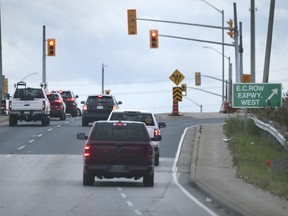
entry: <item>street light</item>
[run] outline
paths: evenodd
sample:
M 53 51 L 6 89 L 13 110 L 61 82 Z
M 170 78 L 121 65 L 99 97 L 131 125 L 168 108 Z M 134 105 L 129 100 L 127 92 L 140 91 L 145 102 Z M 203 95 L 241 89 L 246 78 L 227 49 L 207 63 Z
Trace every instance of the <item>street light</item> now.
M 109 65 L 104 65 L 104 62 L 102 65 L 102 94 L 104 94 L 104 68 L 108 66 Z
M 30 76 L 38 74 L 39 73 L 31 73 L 29 74 L 19 81 L 23 81 Z
M 228 101 L 231 102 L 232 100 L 232 65 L 230 57 L 228 57 L 224 55 L 222 55 L 222 53 L 216 49 L 212 47 L 208 46 L 203 46 L 203 48 L 206 48 L 211 49 L 215 51 L 219 54 L 223 56 L 224 58 L 228 59 L 228 72 L 229 70 L 228 76 L 229 84 L 228 97 Z M 224 83 L 224 78 L 222 80 Z M 226 95 L 227 97 L 227 94 Z
M 224 55 L 225 57 L 224 52 L 224 10 L 220 10 L 216 7 L 210 3 L 205 0 L 193 0 L 196 1 L 200 1 L 206 4 L 211 7 L 217 11 L 222 14 L 222 81 L 223 79 L 222 86 L 222 103 L 224 100 L 224 76 L 225 72 L 224 65 Z

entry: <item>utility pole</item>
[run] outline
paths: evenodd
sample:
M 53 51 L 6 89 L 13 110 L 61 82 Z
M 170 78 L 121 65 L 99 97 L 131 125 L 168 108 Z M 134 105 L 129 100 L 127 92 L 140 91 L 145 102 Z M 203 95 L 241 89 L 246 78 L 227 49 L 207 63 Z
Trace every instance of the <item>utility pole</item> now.
M 4 97 L 4 84 L 3 86 L 4 82 L 3 78 L 2 63 L 2 40 L 1 27 L 2 29 L 1 24 L 1 4 L 0 6 L 0 99 L 2 100 Z
M 272 44 L 273 28 L 274 16 L 275 4 L 275 0 L 271 0 L 270 7 L 269 19 L 268 28 L 267 36 L 266 49 L 264 65 L 263 82 L 264 83 L 268 83 L 269 81 L 269 74 L 270 64 L 271 48 Z
M 255 83 L 256 82 L 255 71 L 256 70 L 255 63 L 255 0 L 251 0 L 251 6 L 250 10 L 251 14 L 251 46 L 251 61 L 250 59 L 251 63 L 251 83 Z
M 236 3 L 233 3 L 234 11 L 234 30 L 235 48 L 235 63 L 236 83 L 241 83 L 241 73 L 240 66 L 239 49 L 239 45 L 238 38 L 239 36 L 237 20 L 237 12 Z
M 42 43 L 43 41 L 42 56 L 42 82 L 45 86 L 46 84 L 46 28 L 47 27 L 43 26 L 43 38 Z M 45 88 L 46 90 L 47 85 Z

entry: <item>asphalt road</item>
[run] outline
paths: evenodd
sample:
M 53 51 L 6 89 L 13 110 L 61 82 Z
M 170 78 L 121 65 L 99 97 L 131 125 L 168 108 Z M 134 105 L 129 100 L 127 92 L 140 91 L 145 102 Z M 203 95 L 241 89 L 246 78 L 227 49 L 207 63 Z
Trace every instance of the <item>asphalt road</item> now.
M 16 127 L 10 127 L 6 124 L 0 126 L 0 189 L 1 193 L 0 200 L 0 209 L 1 215 L 25 215 L 29 216 L 38 215 L 46 216 L 55 215 L 95 215 L 99 216 L 120 215 L 130 216 L 141 215 L 164 215 L 168 216 L 205 215 L 218 215 L 212 211 L 208 210 L 203 204 L 195 202 L 193 192 L 183 189 L 172 171 L 180 139 L 185 127 L 195 124 L 199 124 L 199 120 L 182 118 L 176 120 L 164 117 L 168 127 L 162 130 L 162 136 L 160 166 L 155 168 L 155 186 L 151 188 L 143 187 L 141 179 L 136 181 L 127 179 L 97 180 L 93 187 L 82 187 L 82 151 L 84 142 L 76 139 L 76 132 L 88 132 L 90 127 L 81 127 L 81 117 L 74 118 L 68 117 L 66 121 L 52 120 L 50 126 L 44 127 L 37 123 L 21 123 Z M 219 121 L 219 119 L 206 120 L 210 122 Z

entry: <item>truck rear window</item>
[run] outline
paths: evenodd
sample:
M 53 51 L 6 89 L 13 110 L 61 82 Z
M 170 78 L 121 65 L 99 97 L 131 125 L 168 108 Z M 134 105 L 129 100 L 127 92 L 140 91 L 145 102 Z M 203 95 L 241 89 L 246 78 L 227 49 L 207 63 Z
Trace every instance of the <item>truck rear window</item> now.
M 26 99 L 37 98 L 44 98 L 44 97 L 43 93 L 41 89 L 34 89 L 28 88 L 30 89 L 17 89 L 14 95 L 14 98 Z
M 90 134 L 89 139 L 92 141 L 134 141 L 141 142 L 141 141 L 145 142 L 150 141 L 150 138 L 147 131 L 146 127 L 142 124 L 125 124 L 124 122 L 123 126 L 116 126 L 115 124 L 111 123 L 96 123 Z
M 131 121 L 137 121 L 145 123 L 148 126 L 155 126 L 155 124 L 153 119 L 152 114 L 148 113 L 144 113 L 130 112 L 115 112 L 113 113 L 112 114 L 110 120 L 114 120 Z

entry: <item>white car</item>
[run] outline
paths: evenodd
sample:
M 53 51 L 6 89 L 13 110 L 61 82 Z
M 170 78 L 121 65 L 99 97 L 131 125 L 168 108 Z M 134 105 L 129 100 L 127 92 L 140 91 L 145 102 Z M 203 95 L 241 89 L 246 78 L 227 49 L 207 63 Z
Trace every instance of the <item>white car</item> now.
M 118 120 L 129 121 L 135 121 L 144 122 L 146 125 L 148 131 L 151 138 L 153 147 L 154 147 L 155 157 L 154 163 L 157 167 L 159 165 L 160 149 L 160 141 L 154 141 L 154 137 L 155 135 L 159 135 L 161 140 L 160 128 L 165 128 L 167 123 L 163 122 L 157 122 L 155 117 L 153 113 L 149 111 L 133 110 L 123 110 L 119 109 L 117 110 L 112 110 L 107 120 L 115 120 L 120 121 Z

